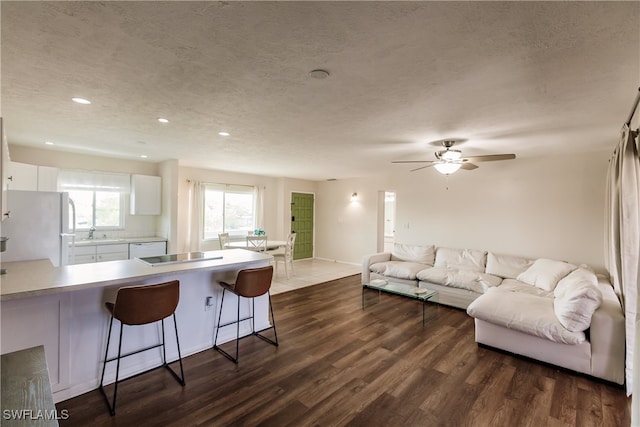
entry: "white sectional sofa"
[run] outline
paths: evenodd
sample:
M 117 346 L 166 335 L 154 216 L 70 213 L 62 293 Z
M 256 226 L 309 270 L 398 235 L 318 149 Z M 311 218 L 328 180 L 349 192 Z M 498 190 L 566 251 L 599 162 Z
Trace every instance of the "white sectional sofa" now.
M 542 258 L 537 260 L 477 250 L 447 248 L 431 246 L 396 244 L 391 252 L 363 256 L 362 283 L 366 284 L 375 279 L 384 279 L 439 291 L 438 303 L 465 309 L 475 322 L 475 339 L 477 343 L 521 355 L 623 385 L 625 348 L 624 317 L 620 302 L 607 278 L 597 275 L 586 265 L 578 266 L 560 261 Z

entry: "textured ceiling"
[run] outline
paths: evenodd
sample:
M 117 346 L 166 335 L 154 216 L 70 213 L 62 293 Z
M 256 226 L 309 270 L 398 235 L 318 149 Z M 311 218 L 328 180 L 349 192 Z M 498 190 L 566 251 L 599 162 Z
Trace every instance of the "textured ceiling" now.
M 1 2 L 1 113 L 5 120 L 10 144 L 133 159 L 145 154 L 152 163 L 177 158 L 181 165 L 307 179 L 344 178 L 411 169 L 406 165 L 391 165 L 391 160 L 432 158 L 438 141 L 457 138 L 465 155 L 513 153 L 520 157 L 612 149 L 640 85 L 640 2 L 93 2 Z M 309 71 L 317 68 L 326 69 L 332 75 L 324 80 L 310 78 Z M 92 100 L 87 107 L 69 101 L 74 95 Z M 156 118 L 167 117 L 171 123 L 159 124 Z M 499 163 L 483 163 L 481 167 L 499 167 Z M 229 137 L 218 136 L 220 130 L 231 132 Z

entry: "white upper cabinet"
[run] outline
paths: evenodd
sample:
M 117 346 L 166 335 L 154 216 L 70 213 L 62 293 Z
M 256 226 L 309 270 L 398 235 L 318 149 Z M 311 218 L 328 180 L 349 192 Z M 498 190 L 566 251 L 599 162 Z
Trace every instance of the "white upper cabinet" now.
M 161 215 L 161 185 L 162 181 L 161 177 L 141 175 L 131 175 L 131 188 L 130 215 Z
M 16 162 L 9 162 L 8 167 L 8 190 L 36 191 L 57 191 L 57 187 L 58 169 L 54 167 L 40 166 Z
M 8 190 L 38 191 L 38 167 L 34 165 L 15 162 L 10 161 L 8 165 Z

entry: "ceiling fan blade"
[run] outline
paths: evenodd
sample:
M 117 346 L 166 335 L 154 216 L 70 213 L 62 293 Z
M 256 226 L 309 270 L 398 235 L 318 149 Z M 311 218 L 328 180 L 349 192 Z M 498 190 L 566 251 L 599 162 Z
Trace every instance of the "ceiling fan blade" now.
M 461 164 L 461 169 L 467 170 L 471 170 L 479 168 L 475 164 L 467 162 L 465 162 Z
M 422 161 L 410 160 L 406 160 L 404 161 L 392 161 L 391 163 L 401 164 L 402 163 L 434 163 L 434 161 Z
M 517 155 L 513 154 L 497 154 L 495 155 L 490 155 L 474 156 L 466 157 L 462 160 L 467 161 L 473 161 L 478 162 L 487 161 L 508 160 L 515 159 Z
M 428 165 L 420 167 L 410 170 L 410 172 L 418 171 L 419 170 L 433 166 L 435 163 L 436 162 L 432 163 Z

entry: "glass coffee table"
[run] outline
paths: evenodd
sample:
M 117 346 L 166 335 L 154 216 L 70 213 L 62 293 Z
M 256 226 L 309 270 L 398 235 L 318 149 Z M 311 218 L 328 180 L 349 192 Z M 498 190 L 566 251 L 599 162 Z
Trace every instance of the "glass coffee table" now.
M 439 292 L 423 288 L 418 288 L 412 285 L 380 279 L 374 279 L 367 284 L 363 284 L 362 293 L 362 307 L 365 308 L 365 289 L 377 290 L 379 295 L 384 292 L 385 293 L 399 295 L 418 300 L 422 302 L 422 319 L 423 325 L 425 320 L 425 306 L 426 302 L 438 303 L 438 293 Z

